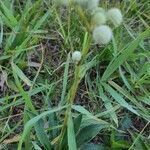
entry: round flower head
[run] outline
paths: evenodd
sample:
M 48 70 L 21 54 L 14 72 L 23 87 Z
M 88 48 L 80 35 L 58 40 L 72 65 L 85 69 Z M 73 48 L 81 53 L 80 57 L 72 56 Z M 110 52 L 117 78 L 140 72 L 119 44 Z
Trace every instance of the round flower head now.
M 106 14 L 105 9 L 101 7 L 98 7 L 94 9 L 91 13 L 91 15 L 93 15 L 99 12 L 104 13 L 102 14 Z
M 99 0 L 75 0 L 75 2 L 83 8 L 86 9 L 91 10 L 97 8 L 99 3 Z
M 75 2 L 83 8 L 86 8 L 87 6 L 88 0 L 75 0 Z
M 96 27 L 93 32 L 93 37 L 94 41 L 98 44 L 98 43 L 101 44 L 106 44 L 110 42 L 113 36 L 113 35 L 112 31 L 110 27 L 106 25 L 102 25 L 97 27 Z
M 105 14 L 101 12 L 98 12 L 94 14 L 92 18 L 92 24 L 95 26 L 101 25 L 106 23 L 106 18 Z
M 116 8 L 111 8 L 113 9 L 108 10 L 107 14 L 108 18 L 115 26 L 116 27 L 117 27 L 122 23 L 123 19 L 123 18 L 122 14 L 120 10 Z
M 87 9 L 92 10 L 98 7 L 99 4 L 99 0 L 88 0 Z
M 68 6 L 71 1 L 72 0 L 56 0 L 56 4 L 64 6 Z
M 81 59 L 82 55 L 80 51 L 74 51 L 72 55 L 72 60 L 76 63 L 78 63 Z

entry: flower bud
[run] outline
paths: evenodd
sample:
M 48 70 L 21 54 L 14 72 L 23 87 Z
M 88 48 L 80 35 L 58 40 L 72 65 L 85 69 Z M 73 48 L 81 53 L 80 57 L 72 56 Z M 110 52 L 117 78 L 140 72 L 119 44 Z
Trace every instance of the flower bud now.
M 106 18 L 105 14 L 101 12 L 98 12 L 94 14 L 92 18 L 92 24 L 95 26 L 101 25 L 106 23 Z
M 78 63 L 81 59 L 82 55 L 80 51 L 74 51 L 72 55 L 72 60 L 76 63 Z
M 111 8 L 113 9 L 108 10 L 107 15 L 109 20 L 113 23 L 115 27 L 117 27 L 122 23 L 123 19 L 123 18 L 122 14 L 120 10 L 116 8 Z
M 98 43 L 101 44 L 106 44 L 110 42 L 113 36 L 113 35 L 112 31 L 110 27 L 106 25 L 102 25 L 97 27 L 93 30 L 93 37 L 94 41 L 98 44 Z

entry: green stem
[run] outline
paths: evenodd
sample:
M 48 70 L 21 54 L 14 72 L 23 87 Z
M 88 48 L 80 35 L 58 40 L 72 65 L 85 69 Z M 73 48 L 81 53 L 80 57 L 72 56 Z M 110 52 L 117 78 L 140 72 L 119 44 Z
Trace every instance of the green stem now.
M 65 113 L 65 116 L 63 126 L 61 132 L 59 136 L 60 138 L 58 149 L 61 150 L 62 148 L 62 143 L 65 136 L 66 130 L 67 132 L 67 127 L 68 115 L 71 110 L 71 106 L 73 105 L 74 101 L 77 91 L 79 85 L 81 80 L 80 74 L 81 72 L 81 68 L 85 58 L 86 58 L 88 52 L 90 48 L 91 42 L 91 36 L 87 31 L 84 38 L 84 39 L 82 51 L 82 58 L 81 62 L 77 65 L 76 66 L 74 76 L 74 80 L 72 85 L 68 94 L 67 101 L 70 105 L 67 109 Z

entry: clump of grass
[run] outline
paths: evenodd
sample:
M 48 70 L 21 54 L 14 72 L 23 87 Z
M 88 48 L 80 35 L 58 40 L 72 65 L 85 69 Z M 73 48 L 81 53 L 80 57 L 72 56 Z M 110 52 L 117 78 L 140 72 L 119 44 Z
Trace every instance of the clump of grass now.
M 0 108 L 0 148 L 5 149 L 67 149 L 72 150 L 81 149 L 149 149 L 148 137 L 149 115 L 149 91 L 148 87 L 149 83 L 149 64 L 148 39 L 150 32 L 148 23 L 148 15 L 147 2 L 120 2 L 116 5 L 102 1 L 95 0 L 89 1 L 85 0 L 81 1 L 72 0 L 64 1 L 56 5 L 55 1 L 41 1 L 43 0 L 33 1 L 27 0 L 23 2 L 19 1 L 9 1 L 5 0 L 0 2 L 0 49 L 1 53 L 0 60 L 0 85 L 1 89 Z M 83 104 L 77 106 L 77 101 Z M 47 55 L 52 53 L 52 56 Z

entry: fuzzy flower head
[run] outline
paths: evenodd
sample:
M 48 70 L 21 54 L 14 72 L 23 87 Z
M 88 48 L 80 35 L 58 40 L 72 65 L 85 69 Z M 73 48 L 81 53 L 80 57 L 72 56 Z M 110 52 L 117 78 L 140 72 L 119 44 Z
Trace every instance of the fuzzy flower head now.
M 83 8 L 86 9 L 91 10 L 97 8 L 99 4 L 99 0 L 75 0 L 75 2 Z
M 79 51 L 74 51 L 72 54 L 72 58 L 73 62 L 77 63 L 81 60 L 82 56 L 81 52 Z
M 97 27 L 93 30 L 93 38 L 95 42 L 95 43 L 100 44 L 108 44 L 111 40 L 113 36 L 113 35 L 112 31 L 110 27 L 106 25 L 102 25 Z
M 106 15 L 102 12 L 99 12 L 95 13 L 92 17 L 92 23 L 94 26 L 98 26 L 106 23 Z
M 88 0 L 87 9 L 92 10 L 97 8 L 99 4 L 99 0 Z
M 123 18 L 122 14 L 120 10 L 116 8 L 111 8 L 113 9 L 108 10 L 107 15 L 109 20 L 113 23 L 115 27 L 117 27 L 122 23 L 123 19 Z
M 93 15 L 97 13 L 101 13 L 100 12 L 106 15 L 105 9 L 101 7 L 98 7 L 94 9 L 91 13 L 91 15 Z
M 58 5 L 67 6 L 69 6 L 70 2 L 72 2 L 72 0 L 57 0 L 54 2 Z

